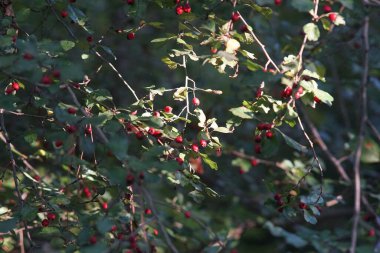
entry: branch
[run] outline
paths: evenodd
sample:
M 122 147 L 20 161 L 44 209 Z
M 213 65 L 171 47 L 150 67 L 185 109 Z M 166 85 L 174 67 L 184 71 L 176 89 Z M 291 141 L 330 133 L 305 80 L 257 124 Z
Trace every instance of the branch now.
M 369 66 L 369 40 L 368 36 L 369 26 L 369 16 L 367 15 L 364 19 L 363 35 L 364 47 L 364 63 L 363 72 L 360 90 L 361 104 L 361 113 L 360 126 L 358 136 L 358 144 L 355 152 L 354 159 L 354 172 L 355 192 L 355 196 L 354 213 L 352 230 L 351 235 L 351 244 L 350 253 L 356 253 L 357 235 L 358 225 L 360 217 L 361 203 L 361 193 L 360 170 L 360 160 L 362 152 L 362 147 L 364 139 L 365 129 L 365 125 L 367 121 L 367 89 Z
M 253 159 L 257 160 L 259 164 L 264 164 L 264 165 L 276 167 L 283 170 L 287 171 L 287 167 L 286 169 L 280 162 L 274 162 L 257 158 L 254 156 L 246 155 L 245 153 L 237 151 L 232 151 L 231 154 L 237 157 L 241 157 L 240 158 L 252 160 Z
M 380 134 L 372 122 L 368 119 L 367 118 L 367 122 L 366 122 L 369 127 L 371 130 L 373 134 L 376 138 L 379 143 L 380 141 Z
M 259 39 L 252 30 L 253 29 L 248 29 L 248 31 L 253 37 L 259 45 L 260 46 L 268 61 L 269 62 L 274 66 L 279 73 L 281 73 L 281 71 L 274 61 L 271 58 L 268 52 L 266 51 L 265 46 Z M 248 24 L 239 11 L 236 12 L 240 15 L 240 18 L 244 24 L 248 27 L 250 26 Z
M 149 203 L 153 211 L 153 214 L 165 238 L 167 244 L 173 253 L 177 253 L 179 252 L 174 245 L 166 231 L 166 230 L 164 226 L 159 219 L 157 210 L 154 204 L 151 196 L 149 192 L 144 188 L 142 188 L 143 191 L 146 196 Z

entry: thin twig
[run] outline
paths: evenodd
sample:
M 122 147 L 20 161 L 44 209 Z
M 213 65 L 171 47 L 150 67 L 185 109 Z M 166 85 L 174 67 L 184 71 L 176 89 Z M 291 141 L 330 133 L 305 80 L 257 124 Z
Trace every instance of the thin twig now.
M 253 29 L 248 29 L 248 31 L 253 37 L 257 43 L 258 43 L 266 57 L 268 61 L 269 62 L 273 65 L 278 72 L 281 73 L 281 71 L 275 62 L 274 62 L 265 48 L 265 46 L 259 39 L 252 30 Z M 239 11 L 236 12 L 239 14 L 239 15 L 242 22 L 248 27 L 250 26 L 248 24 Z
M 258 157 L 248 155 L 242 152 L 236 151 L 232 151 L 231 154 L 237 157 L 245 159 L 252 160 L 254 159 L 257 160 L 258 164 L 262 164 L 264 165 L 276 167 L 283 170 L 287 171 L 287 168 L 283 166 L 280 162 L 274 162 L 257 158 Z
M 367 118 L 367 122 L 366 122 L 369 127 L 371 130 L 373 134 L 376 138 L 379 143 L 380 143 L 380 135 L 379 131 L 378 131 L 373 123 L 368 119 Z
M 361 203 L 361 193 L 360 170 L 360 162 L 362 151 L 362 146 L 364 141 L 365 129 L 365 125 L 367 121 L 367 90 L 369 66 L 369 35 L 368 37 L 369 29 L 369 16 L 367 15 L 364 19 L 363 33 L 364 51 L 363 75 L 362 76 L 360 91 L 361 103 L 361 113 L 360 126 L 358 136 L 358 142 L 354 157 L 354 169 L 355 195 L 353 224 L 351 234 L 351 242 L 350 253 L 356 253 L 357 235 L 358 225 L 360 217 Z

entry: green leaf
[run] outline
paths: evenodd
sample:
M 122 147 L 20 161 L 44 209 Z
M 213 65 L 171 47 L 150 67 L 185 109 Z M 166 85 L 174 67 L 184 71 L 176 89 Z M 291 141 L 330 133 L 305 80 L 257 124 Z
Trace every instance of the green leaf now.
M 303 28 L 304 33 L 305 33 L 308 40 L 311 41 L 318 41 L 320 34 L 320 33 L 319 29 L 317 25 L 313 23 L 307 23 Z
M 362 149 L 361 162 L 366 163 L 376 163 L 380 162 L 380 148 L 378 144 L 374 141 L 371 139 L 366 138 L 363 143 Z
M 299 143 L 285 134 L 281 131 L 279 129 L 275 128 L 275 130 L 281 134 L 285 141 L 287 145 L 301 152 L 306 153 L 308 151 L 307 147 L 304 146 Z
M 248 59 L 248 60 L 243 63 L 250 71 L 255 71 L 263 69 L 262 66 Z
M 307 210 L 304 210 L 304 217 L 305 221 L 314 225 L 317 223 L 317 220 L 315 216 Z
M 71 41 L 66 40 L 62 40 L 61 42 L 60 40 L 60 44 L 64 51 L 68 51 L 72 49 L 75 45 L 75 43 Z
M 13 229 L 16 228 L 17 223 L 17 219 L 16 218 L 12 218 L 7 220 L 1 221 L 0 222 L 0 232 L 3 233 L 7 233 Z
M 254 117 L 254 113 L 250 110 L 247 108 L 242 106 L 242 107 L 233 108 L 229 110 L 230 112 L 231 110 L 232 114 L 238 117 L 245 119 L 253 119 Z
M 334 101 L 334 98 L 328 93 L 322 90 L 317 89 L 315 90 L 314 91 L 314 95 L 320 99 L 321 101 L 329 106 L 332 106 L 332 102 Z
M 248 172 L 250 170 L 251 166 L 250 162 L 247 159 L 237 158 L 232 161 L 232 165 L 240 168 L 245 172 Z
M 114 224 L 109 218 L 105 217 L 106 218 L 101 218 L 97 221 L 96 226 L 97 226 L 97 230 L 102 234 L 109 232 Z
M 269 221 L 267 221 L 264 225 L 264 227 L 270 231 L 273 236 L 278 237 L 283 237 L 286 241 L 289 244 L 297 248 L 301 248 L 307 245 L 307 241 L 306 241 L 297 235 L 289 232 L 280 227 L 276 227 L 274 224 Z
M 216 170 L 218 169 L 218 167 L 217 163 L 213 161 L 206 155 L 202 155 L 204 154 L 200 155 L 202 156 L 202 159 L 211 169 Z

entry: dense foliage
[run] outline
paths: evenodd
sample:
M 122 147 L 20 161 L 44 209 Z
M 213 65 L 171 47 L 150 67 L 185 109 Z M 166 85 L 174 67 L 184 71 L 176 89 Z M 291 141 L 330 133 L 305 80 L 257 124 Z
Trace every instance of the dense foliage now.
M 1 0 L 0 75 L 0 167 L 1 171 L 0 198 L 0 244 L 3 252 L 343 252 L 379 252 L 380 205 L 378 165 L 380 161 L 380 108 L 379 51 L 380 32 L 379 1 L 329 0 L 203 0 L 135 0 L 101 1 L 79 0 L 41 0 L 23 1 Z

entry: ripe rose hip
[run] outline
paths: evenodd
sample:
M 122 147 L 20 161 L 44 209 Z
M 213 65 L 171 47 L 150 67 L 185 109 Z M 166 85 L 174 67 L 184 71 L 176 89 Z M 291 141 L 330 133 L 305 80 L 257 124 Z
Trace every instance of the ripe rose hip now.
M 60 14 L 62 18 L 66 18 L 69 14 L 68 11 L 64 10 L 63 11 L 62 10 Z
M 184 11 L 183 6 L 182 5 L 178 5 L 176 8 L 176 14 L 178 15 L 182 15 Z
M 207 146 L 207 141 L 203 139 L 201 141 L 200 139 L 200 144 L 203 148 Z
M 179 143 L 183 143 L 183 137 L 180 135 L 175 138 L 175 142 Z
M 190 13 L 191 11 L 191 7 L 189 3 L 186 3 L 183 7 L 183 11 L 186 13 Z
M 52 84 L 53 80 L 51 79 L 52 78 L 46 75 L 44 75 L 41 80 L 41 84 L 42 83 L 47 85 Z
M 127 39 L 130 40 L 134 40 L 135 38 L 135 33 L 131 32 L 127 34 Z
M 299 208 L 302 209 L 306 209 L 307 207 L 307 205 L 305 203 L 301 202 L 299 204 Z
M 12 86 L 8 86 L 5 90 L 5 93 L 8 95 L 12 94 L 15 90 L 14 89 Z
M 70 114 L 74 114 L 78 111 L 76 110 L 78 109 L 71 107 L 67 109 L 67 112 Z
M 252 166 L 254 166 L 254 167 L 258 165 L 259 161 L 256 159 L 251 159 L 251 161 L 250 161 Z
M 146 215 L 151 215 L 152 213 L 151 209 L 147 208 L 148 209 L 144 209 L 146 210 L 144 211 Z
M 255 137 L 255 141 L 256 143 L 260 143 L 262 139 L 261 135 L 256 135 Z
M 278 6 L 282 4 L 282 0 L 274 0 L 274 4 Z
M 16 91 L 18 91 L 20 87 L 19 83 L 17 82 L 12 82 L 12 88 Z
M 172 113 L 173 108 L 169 106 L 165 106 L 164 108 L 164 112 L 167 113 Z
M 328 13 L 332 11 L 332 9 L 330 5 L 324 5 L 323 7 L 323 11 L 326 13 Z
M 53 213 L 48 213 L 47 216 L 48 220 L 51 220 L 52 221 L 56 219 L 56 215 Z
M 97 239 L 95 235 L 91 236 L 89 240 L 90 244 L 96 244 L 97 243 Z
M 257 154 L 261 154 L 262 151 L 261 146 L 262 145 L 257 144 L 255 147 L 255 153 Z
M 267 131 L 265 134 L 268 139 L 274 138 L 273 137 L 273 132 L 271 131 Z
M 337 13 L 331 13 L 330 15 L 329 13 L 329 18 L 331 22 L 335 22 L 337 18 L 338 14 L 337 16 Z
M 44 221 L 43 219 L 41 223 L 43 227 L 45 227 L 49 226 L 49 221 L 46 219 L 44 219 Z
M 191 216 L 191 212 L 189 211 L 185 211 L 184 214 L 186 218 L 190 218 Z
M 92 134 L 92 129 L 91 125 L 90 125 L 86 127 L 85 130 L 85 134 L 90 135 Z
M 179 165 L 182 165 L 184 161 L 182 158 L 178 157 L 177 156 L 176 160 Z
M 231 20 L 234 22 L 236 22 L 240 19 L 240 15 L 236 12 L 233 12 L 231 16 Z
M 133 184 L 135 179 L 133 174 L 128 174 L 126 177 L 126 182 L 127 186 L 131 186 Z
M 194 152 L 199 152 L 199 148 L 197 144 L 193 144 L 192 143 L 191 148 Z
M 195 96 L 192 100 L 193 105 L 197 107 L 198 106 L 200 105 L 200 100 L 196 97 Z

